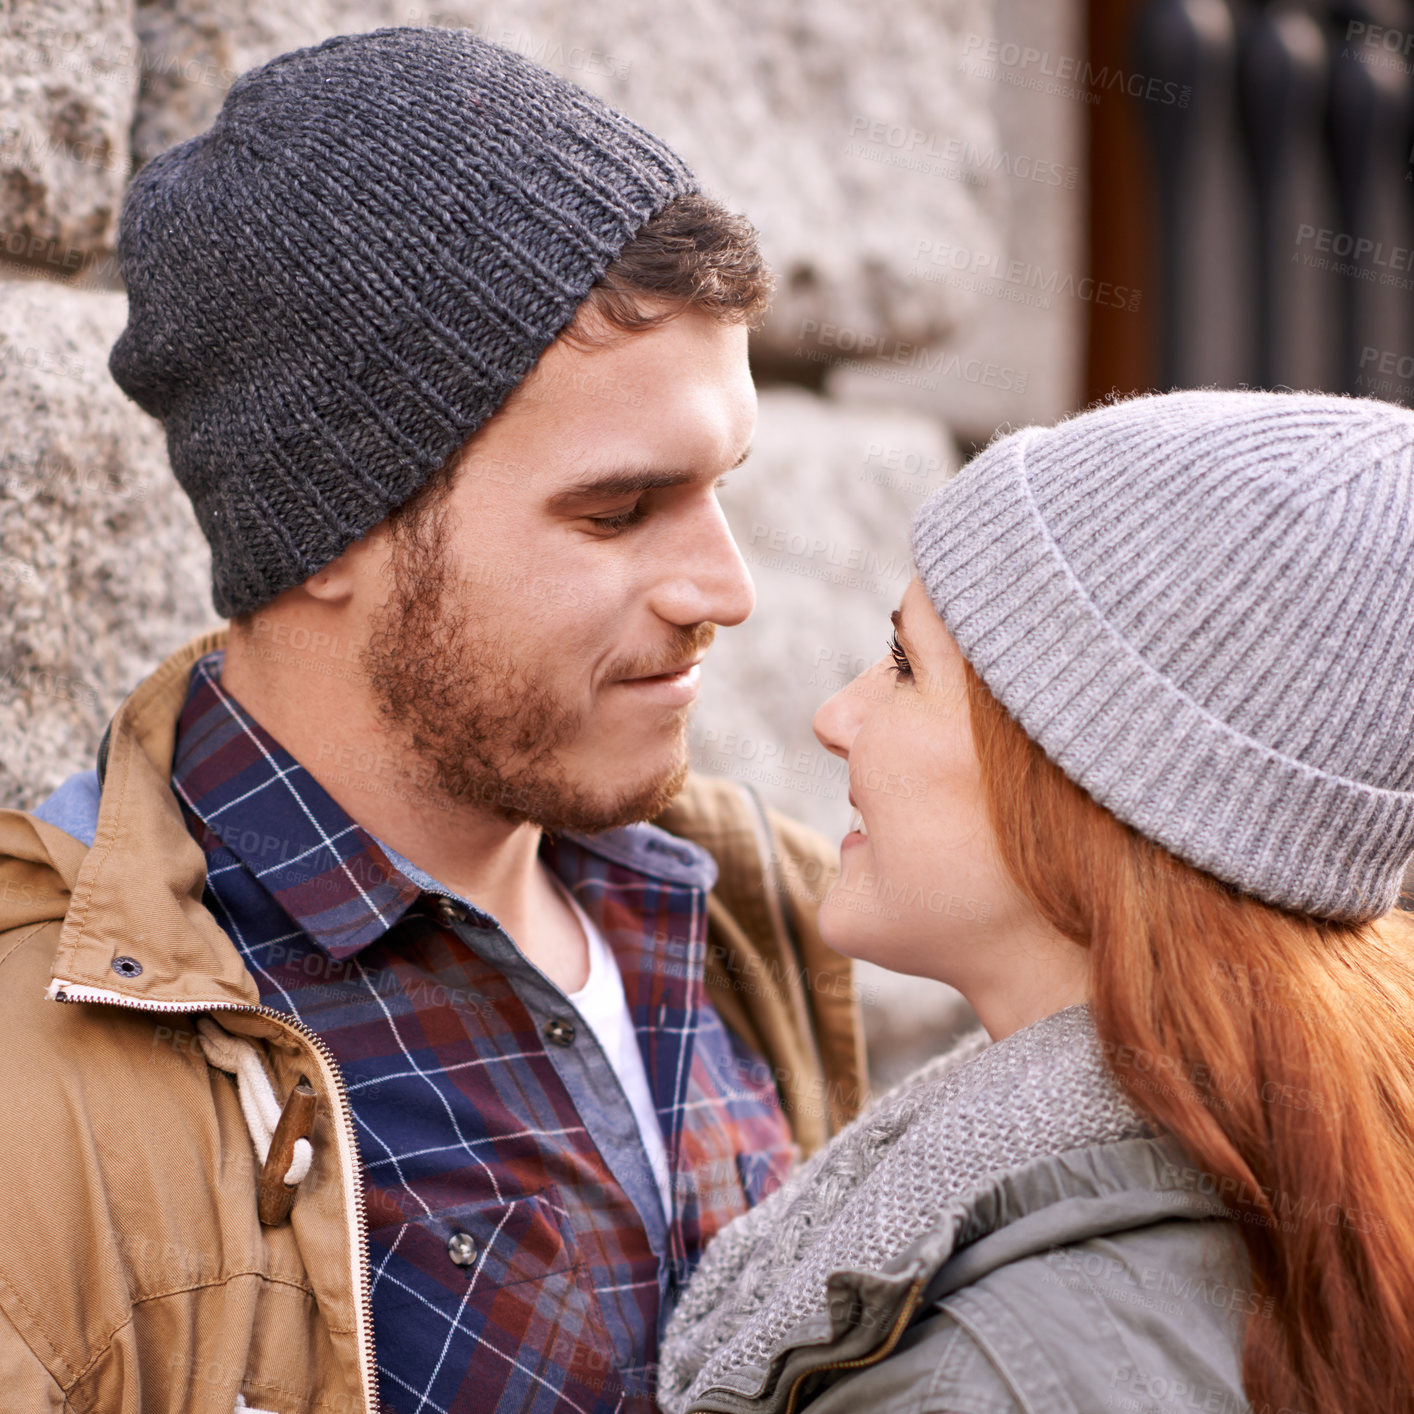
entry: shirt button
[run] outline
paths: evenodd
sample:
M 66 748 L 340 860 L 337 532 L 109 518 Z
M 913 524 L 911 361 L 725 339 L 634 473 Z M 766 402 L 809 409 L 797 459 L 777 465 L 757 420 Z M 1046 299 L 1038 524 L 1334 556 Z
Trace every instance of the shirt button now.
M 477 1260 L 478 1248 L 475 1239 L 469 1234 L 463 1231 L 457 1231 L 448 1240 L 447 1249 L 450 1260 L 459 1267 L 469 1267 Z
M 573 1044 L 575 1037 L 575 1028 L 572 1023 L 561 1018 L 553 1018 L 544 1026 L 544 1035 L 552 1043 L 562 1047 L 567 1047 Z
M 464 921 L 467 915 L 466 908 L 455 900 L 445 896 L 439 896 L 436 901 L 436 908 L 444 922 L 449 924 Z

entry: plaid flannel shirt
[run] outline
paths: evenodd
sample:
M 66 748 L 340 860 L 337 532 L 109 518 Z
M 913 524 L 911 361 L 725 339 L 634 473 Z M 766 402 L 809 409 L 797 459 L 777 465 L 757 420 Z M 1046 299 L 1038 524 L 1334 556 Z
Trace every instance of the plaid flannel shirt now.
M 673 1220 L 668 1224 L 630 1105 L 599 1044 L 563 993 L 529 962 L 497 923 L 366 832 L 220 685 L 221 649 L 195 663 L 179 725 L 171 779 L 189 829 L 208 857 L 205 902 L 247 961 L 265 1004 L 296 1016 L 325 1039 L 344 1073 L 367 1181 L 374 1336 L 385 1411 L 650 1411 L 658 1340 L 673 1301 L 711 1235 L 779 1184 L 795 1155 L 767 1066 L 726 1030 L 702 992 L 707 896 L 717 868 L 705 850 L 650 826 L 542 840 L 541 855 L 603 933 L 617 959 L 672 1168 Z

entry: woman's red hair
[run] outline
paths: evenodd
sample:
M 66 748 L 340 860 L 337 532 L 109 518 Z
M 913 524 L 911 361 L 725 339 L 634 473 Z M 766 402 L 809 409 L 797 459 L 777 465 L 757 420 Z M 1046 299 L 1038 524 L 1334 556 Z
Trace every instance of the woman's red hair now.
M 1241 1221 L 1256 1297 L 1245 1331 L 1242 1379 L 1253 1406 L 1321 1414 L 1384 1414 L 1414 1410 L 1414 914 L 1394 911 L 1364 923 L 1332 922 L 1269 905 L 1197 870 L 1118 820 L 1063 774 L 995 699 L 970 664 L 965 664 L 972 728 L 1001 862 L 1023 893 L 1055 928 L 1092 952 L 1092 1012 L 1110 1067 L 1134 1102 L 1177 1139 Z

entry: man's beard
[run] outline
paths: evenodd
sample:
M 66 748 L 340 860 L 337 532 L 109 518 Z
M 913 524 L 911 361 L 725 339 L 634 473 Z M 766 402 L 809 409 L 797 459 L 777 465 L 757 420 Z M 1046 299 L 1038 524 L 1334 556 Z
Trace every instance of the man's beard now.
M 583 713 L 557 696 L 548 677 L 517 657 L 496 625 L 475 616 L 476 584 L 457 581 L 447 560 L 442 526 L 415 528 L 395 527 L 390 560 L 393 582 L 388 601 L 373 615 L 362 659 L 375 709 L 411 756 L 410 772 L 433 805 L 471 807 L 514 824 L 530 822 L 546 830 L 591 833 L 655 817 L 680 792 L 689 771 L 686 713 L 680 721 L 675 765 L 660 777 L 594 791 L 569 779 L 557 755 L 582 729 Z M 715 636 L 713 624 L 677 630 L 668 650 L 611 665 L 610 678 L 657 673 L 701 653 Z

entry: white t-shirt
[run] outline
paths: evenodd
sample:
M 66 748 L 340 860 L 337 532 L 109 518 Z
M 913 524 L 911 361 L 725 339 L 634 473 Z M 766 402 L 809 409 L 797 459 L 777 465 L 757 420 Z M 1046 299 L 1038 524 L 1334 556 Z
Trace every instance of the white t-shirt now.
M 590 968 L 584 987 L 567 996 L 595 1034 L 620 1081 L 636 1119 L 657 1185 L 666 1220 L 672 1222 L 671 1193 L 667 1154 L 661 1128 L 616 959 L 606 939 L 587 916 L 571 892 L 551 871 L 547 871 L 572 908 L 588 941 Z

